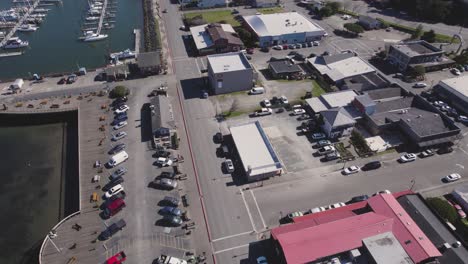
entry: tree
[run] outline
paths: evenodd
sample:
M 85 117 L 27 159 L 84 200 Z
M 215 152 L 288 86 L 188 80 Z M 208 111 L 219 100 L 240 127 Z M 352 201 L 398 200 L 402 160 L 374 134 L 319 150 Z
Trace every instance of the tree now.
M 357 35 L 364 32 L 364 28 L 360 25 L 355 23 L 346 23 L 345 25 L 344 23 L 344 28 L 350 32 L 351 32 Z
M 412 71 L 412 76 L 416 78 L 420 77 L 424 77 L 425 73 L 425 68 L 423 66 L 419 65 L 418 65 L 414 67 Z
M 436 41 L 436 35 L 434 31 L 434 30 L 430 29 L 432 30 L 428 31 L 424 32 L 424 33 L 421 38 L 421 39 L 426 41 L 432 43 Z
M 319 15 L 322 17 L 331 17 L 329 16 L 333 15 L 333 11 L 330 6 L 326 6 L 322 8 L 319 11 Z
M 420 23 L 412 34 L 411 37 L 411 39 L 420 39 L 424 32 L 423 29 L 423 27 Z
M 247 30 L 241 27 L 237 27 L 239 28 L 236 28 L 236 31 L 239 36 L 239 37 L 247 47 L 251 47 L 254 46 L 255 42 L 255 40 L 252 34 Z
M 116 86 L 111 92 L 111 97 L 116 98 L 120 98 L 125 96 L 129 94 L 129 90 L 125 86 L 119 85 L 120 86 Z
M 342 5 L 340 2 L 329 2 L 325 5 L 327 6 L 332 10 L 333 14 L 335 14 L 341 9 Z

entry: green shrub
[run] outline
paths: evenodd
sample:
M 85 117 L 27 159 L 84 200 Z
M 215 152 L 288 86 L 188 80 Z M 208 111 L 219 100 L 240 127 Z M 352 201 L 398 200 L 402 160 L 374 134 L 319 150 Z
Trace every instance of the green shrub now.
M 111 97 L 114 98 L 120 98 L 125 96 L 129 94 L 129 90 L 125 86 L 119 85 L 120 86 L 116 86 L 111 92 Z
M 178 149 L 179 145 L 179 141 L 178 137 L 177 132 L 174 132 L 174 133 L 171 138 L 171 141 L 173 149 Z
M 355 129 L 354 129 L 351 134 L 350 140 L 351 142 L 354 146 L 359 155 L 364 155 L 372 153 L 372 151 L 368 145 L 367 142 L 363 136 Z

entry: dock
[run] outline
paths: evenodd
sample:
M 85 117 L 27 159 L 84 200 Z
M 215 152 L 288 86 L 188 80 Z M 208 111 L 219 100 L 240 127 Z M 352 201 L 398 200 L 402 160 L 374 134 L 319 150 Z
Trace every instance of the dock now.
M 97 34 L 99 35 L 102 29 L 103 23 L 104 23 L 104 19 L 106 15 L 106 9 L 108 4 L 108 0 L 104 0 L 102 7 L 101 14 L 99 20 L 98 26 L 96 31 L 96 35 Z
M 7 52 L 5 53 L 0 53 L 0 58 L 9 57 L 22 55 L 24 53 L 22 52 Z
M 15 34 L 17 30 L 32 13 L 37 7 L 42 0 L 34 0 L 32 5 L 29 6 L 26 12 L 19 20 L 0 43 L 0 47 L 4 46 L 11 37 Z M 16 1 L 25 1 L 23 0 L 13 0 Z
M 141 32 L 141 30 L 139 29 L 134 29 L 135 41 L 135 53 L 138 57 L 138 55 L 140 51 Z

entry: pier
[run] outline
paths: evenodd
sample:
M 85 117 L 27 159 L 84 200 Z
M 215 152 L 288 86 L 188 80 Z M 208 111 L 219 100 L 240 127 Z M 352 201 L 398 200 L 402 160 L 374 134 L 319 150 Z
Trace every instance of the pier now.
M 101 14 L 99 19 L 98 26 L 96 32 L 97 35 L 99 35 L 102 29 L 103 24 L 106 13 L 106 9 L 108 4 L 108 0 L 104 0 L 102 7 Z
M 137 57 L 140 51 L 141 32 L 141 30 L 139 29 L 134 29 L 135 41 L 135 53 Z
M 37 7 L 41 1 L 42 0 L 34 0 L 32 5 L 29 7 L 28 8 L 26 12 L 19 20 L 0 43 L 0 47 L 4 46 L 7 42 L 16 32 L 19 27 L 24 23 Z M 22 1 L 20 0 L 14 0 L 17 1 Z

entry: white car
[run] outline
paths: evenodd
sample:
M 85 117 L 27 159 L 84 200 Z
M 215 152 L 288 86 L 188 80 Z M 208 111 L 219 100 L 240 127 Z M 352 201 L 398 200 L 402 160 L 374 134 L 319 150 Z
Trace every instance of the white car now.
M 379 191 L 373 194 L 372 196 L 376 196 L 382 194 L 391 194 L 391 191 L 387 190 L 382 190 L 380 191 Z
M 170 166 L 174 163 L 173 162 L 170 158 L 160 157 L 156 160 L 156 163 L 162 167 L 165 167 Z
M 299 212 L 293 212 L 288 214 L 287 217 L 289 220 L 292 220 L 293 218 L 303 216 L 303 213 L 298 211 Z
M 423 88 L 427 87 L 427 84 L 425 83 L 419 82 L 415 84 L 412 86 L 415 88 Z
M 123 191 L 124 189 L 122 185 L 118 184 L 119 185 L 116 185 L 110 189 L 105 193 L 105 198 L 108 199 L 117 194 Z
M 349 15 L 345 15 L 347 14 L 341 16 L 341 17 L 343 20 L 347 20 L 351 18 L 351 16 Z
M 112 137 L 112 141 L 118 141 L 118 140 L 123 138 L 127 136 L 127 133 L 122 131 L 123 132 L 120 132 L 116 134 Z
M 451 174 L 450 174 L 444 177 L 443 180 L 445 180 L 447 182 L 453 182 L 458 180 L 461 179 L 461 175 L 457 173 L 453 173 Z
M 467 117 L 463 115 L 459 115 L 461 116 L 458 116 L 457 121 L 460 122 L 464 123 L 468 123 L 468 117 Z
M 307 112 L 303 109 L 294 109 L 293 111 L 293 115 L 301 115 L 306 113 Z
M 346 204 L 342 202 L 338 202 L 340 203 L 334 203 L 336 204 L 329 205 L 325 207 L 327 210 L 333 209 L 341 207 L 346 206 Z
M 324 155 L 335 152 L 336 150 L 334 146 L 325 146 L 323 147 L 318 150 L 318 154 L 320 155 Z
M 263 101 L 262 99 L 261 105 L 263 105 L 265 107 L 271 107 L 272 105 L 270 101 L 271 100 L 265 99 Z
M 317 207 L 315 208 L 314 208 L 309 211 L 311 214 L 321 212 L 326 210 L 325 207 Z
M 283 47 L 279 45 L 274 46 L 272 48 L 276 50 L 283 50 Z
M 417 159 L 416 155 L 412 153 L 407 153 L 409 154 L 406 154 L 400 157 L 400 161 L 403 163 L 411 162 L 416 160 Z
M 462 74 L 461 73 L 458 69 L 454 68 L 451 70 L 451 73 L 458 76 Z
M 320 44 L 321 43 L 317 41 L 313 41 L 313 46 L 319 46 Z
M 257 264 L 268 264 L 266 257 L 262 256 L 261 256 L 257 258 Z
M 120 122 L 114 126 L 113 127 L 114 130 L 117 130 L 124 127 L 128 124 L 127 121 L 122 121 Z
M 270 108 L 263 108 L 254 112 L 254 116 L 261 116 L 268 115 L 272 114 L 273 110 Z
M 288 104 L 289 102 L 286 96 L 282 95 L 284 96 L 282 96 L 278 99 L 280 100 L 282 104 Z
M 126 112 L 129 110 L 129 106 L 125 105 L 123 105 L 121 106 L 115 110 L 115 113 L 118 114 Z
M 227 172 L 231 173 L 234 172 L 235 168 L 231 159 L 228 159 L 224 161 L 225 169 L 226 167 Z
M 346 175 L 355 174 L 353 173 L 358 173 L 360 171 L 360 167 L 358 166 L 351 166 L 349 167 L 344 169 L 343 172 Z

